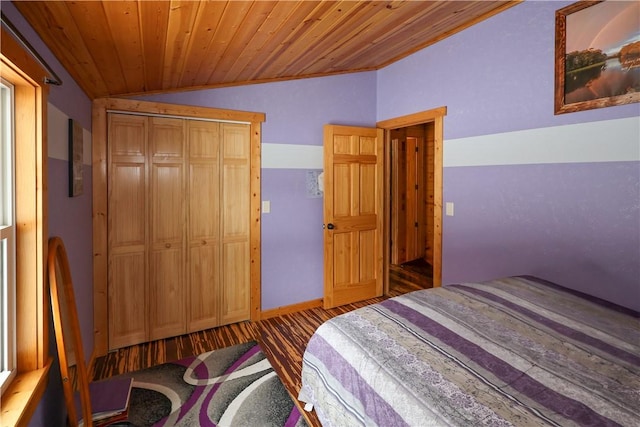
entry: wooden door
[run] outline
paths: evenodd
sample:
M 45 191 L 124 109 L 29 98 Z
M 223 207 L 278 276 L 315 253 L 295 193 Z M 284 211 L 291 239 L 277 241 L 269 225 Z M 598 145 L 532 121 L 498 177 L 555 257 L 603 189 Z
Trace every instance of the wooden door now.
M 222 174 L 221 199 L 222 203 L 221 216 L 221 269 L 222 273 L 220 325 L 248 320 L 250 313 L 250 271 L 249 267 L 251 263 L 250 250 L 250 194 L 247 190 L 250 186 L 250 170 L 251 162 L 250 147 L 251 137 L 249 125 L 224 123 L 221 127 L 223 145 L 221 149 L 221 162 Z
M 185 256 L 186 193 L 185 174 L 184 119 L 151 117 L 148 144 L 150 171 L 150 190 L 149 195 L 150 217 L 149 270 L 149 339 L 154 340 L 184 334 L 186 330 L 185 297 L 186 293 Z
M 383 275 L 383 135 L 382 129 L 326 125 L 324 129 L 324 225 L 324 308 L 330 308 L 382 295 Z
M 191 332 L 219 326 L 221 274 L 220 263 L 221 242 L 220 237 L 220 185 L 220 122 L 189 120 L 187 126 L 187 130 L 189 166 L 188 177 L 189 207 L 188 242 L 189 273 L 188 320 L 188 331 Z
M 147 170 L 146 166 L 148 121 L 146 117 L 118 114 L 109 114 L 108 124 L 109 130 L 108 165 L 108 243 L 109 247 L 108 288 L 108 324 L 109 348 L 116 348 L 146 341 L 148 336 L 148 308 L 147 301 L 148 289 L 146 252 L 147 242 L 147 217 L 146 204 Z

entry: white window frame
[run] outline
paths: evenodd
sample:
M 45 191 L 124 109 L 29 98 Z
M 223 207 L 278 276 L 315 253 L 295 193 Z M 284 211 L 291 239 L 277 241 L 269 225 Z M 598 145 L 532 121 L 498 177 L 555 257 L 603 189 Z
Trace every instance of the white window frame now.
M 0 224 L 0 299 L 1 308 L 0 331 L 1 348 L 0 355 L 0 389 L 3 394 L 17 372 L 16 357 L 16 308 L 15 304 L 16 286 L 16 240 L 15 207 L 15 145 L 14 116 L 15 110 L 13 85 L 2 78 L 0 82 Z

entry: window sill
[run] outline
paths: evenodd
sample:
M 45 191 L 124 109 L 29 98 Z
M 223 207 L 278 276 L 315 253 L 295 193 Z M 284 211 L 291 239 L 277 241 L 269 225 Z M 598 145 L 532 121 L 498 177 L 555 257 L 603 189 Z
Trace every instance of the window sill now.
M 20 426 L 27 425 L 38 405 L 44 392 L 47 383 L 48 373 L 52 363 L 50 358 L 45 367 L 40 369 L 19 374 L 15 377 L 7 390 L 2 397 L 2 404 L 1 413 L 2 417 L 1 426 L 5 427 Z

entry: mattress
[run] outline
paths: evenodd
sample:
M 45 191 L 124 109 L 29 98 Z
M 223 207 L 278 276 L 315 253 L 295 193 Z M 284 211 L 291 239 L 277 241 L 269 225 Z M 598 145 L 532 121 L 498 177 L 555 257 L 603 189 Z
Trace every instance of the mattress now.
M 409 293 L 338 316 L 322 324 L 310 339 L 303 358 L 302 383 L 299 399 L 313 406 L 323 426 L 369 426 L 490 425 L 494 426 L 589 425 L 640 425 L 640 323 L 638 313 L 571 291 L 533 277 L 511 277 L 480 283 L 465 283 Z

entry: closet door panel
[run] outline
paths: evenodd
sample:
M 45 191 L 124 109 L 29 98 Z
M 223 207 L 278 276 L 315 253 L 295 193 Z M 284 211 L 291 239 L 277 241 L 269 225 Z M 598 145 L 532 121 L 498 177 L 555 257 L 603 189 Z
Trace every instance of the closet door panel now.
M 217 164 L 213 163 L 197 163 L 191 162 L 189 169 L 189 192 L 190 196 L 189 205 L 190 210 L 189 215 L 190 222 L 189 227 L 189 240 L 193 243 L 198 243 L 203 240 L 208 241 L 208 240 L 215 241 L 219 240 L 220 230 L 220 191 L 219 168 Z
M 224 124 L 222 128 L 223 146 L 222 207 L 222 226 L 224 239 L 235 238 L 244 238 L 249 239 L 250 196 L 248 191 L 239 191 L 239 189 L 248 189 L 250 176 L 250 135 L 248 126 L 242 125 Z
M 154 116 L 151 120 L 149 143 L 151 170 L 150 206 L 151 210 L 150 251 L 150 283 L 149 287 L 150 311 L 150 339 L 157 339 L 186 333 L 186 283 L 185 260 L 186 253 L 185 238 L 186 210 L 184 160 L 184 120 L 178 119 L 158 118 Z
M 153 245 L 168 243 L 179 244 L 183 241 L 184 227 L 186 221 L 185 214 L 185 197 L 183 185 L 183 168 L 182 164 L 169 164 L 165 163 L 159 164 L 155 163 L 152 167 L 152 190 L 151 195 L 152 223 L 151 237 Z
M 203 240 L 219 240 L 220 220 L 220 157 L 219 152 L 220 148 L 219 123 L 191 121 L 188 125 L 189 155 L 189 177 L 188 181 L 189 201 L 189 212 L 190 218 L 188 235 L 191 243 L 199 243 Z
M 150 309 L 149 315 L 150 331 L 149 339 L 154 340 L 183 334 L 186 332 L 185 321 L 184 296 L 184 282 L 182 275 L 184 260 L 182 249 L 178 247 L 174 249 L 170 248 L 163 250 L 153 251 L 150 263 L 150 281 L 153 285 L 150 289 L 149 301 Z
M 109 114 L 109 118 L 108 223 L 109 262 L 108 267 L 108 302 L 109 348 L 117 348 L 146 341 L 148 334 L 147 274 L 146 257 L 147 233 L 146 185 L 147 181 L 146 155 L 147 119 L 143 117 L 118 114 Z
M 136 246 L 143 252 L 146 238 L 145 185 L 145 165 L 121 161 L 112 165 L 111 169 L 110 196 L 109 202 L 111 228 L 110 239 L 112 247 L 117 250 L 122 247 Z
M 194 331 L 219 326 L 220 300 L 219 292 L 221 279 L 220 256 L 220 148 L 219 122 L 189 121 L 187 125 L 188 132 L 189 170 L 188 186 L 189 190 L 189 224 L 188 228 L 189 264 L 188 331 Z
M 249 210 L 250 202 L 248 193 L 242 191 L 238 191 L 239 188 L 248 188 L 249 182 L 249 168 L 248 163 L 244 165 L 230 162 L 225 162 L 223 178 L 223 195 L 222 206 L 223 224 L 223 235 L 225 239 L 242 237 L 248 240 L 249 236 Z
M 250 297 L 249 284 L 250 272 L 248 267 L 249 263 L 249 243 L 244 241 L 238 241 L 223 244 L 222 270 L 223 274 L 222 293 L 222 303 L 221 324 L 228 324 L 243 321 L 248 319 L 249 311 Z
M 222 129 L 223 146 L 222 199 L 222 267 L 222 304 L 221 323 L 226 324 L 249 319 L 250 299 L 250 250 L 249 239 L 250 197 L 249 192 L 240 190 L 249 188 L 250 170 L 250 134 L 248 126 L 229 124 L 223 124 Z
M 220 301 L 219 292 L 221 275 L 219 247 L 214 245 L 201 245 L 190 248 L 190 298 L 188 308 L 190 312 L 188 322 L 188 331 L 191 332 L 211 328 L 219 325 Z
M 110 283 L 108 296 L 109 302 L 109 348 L 117 348 L 147 341 L 147 308 L 145 290 L 145 259 L 144 252 L 133 250 L 129 252 L 124 249 L 115 254 L 111 254 L 109 267 Z
M 112 160 L 116 160 L 120 157 L 126 157 L 130 159 L 134 159 L 138 162 L 143 162 L 146 155 L 146 150 L 147 128 L 148 122 L 146 117 L 129 115 L 123 114 L 109 113 L 109 154 Z

